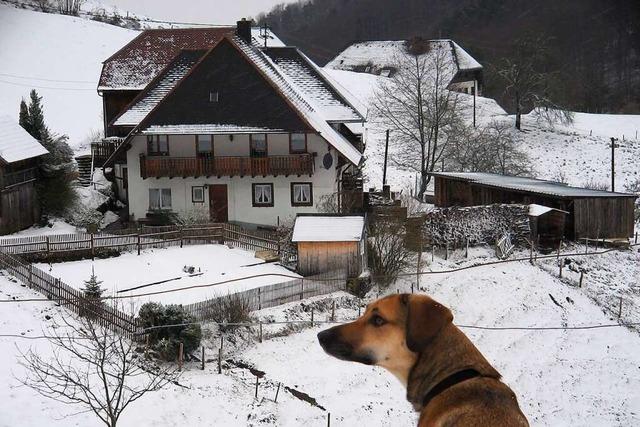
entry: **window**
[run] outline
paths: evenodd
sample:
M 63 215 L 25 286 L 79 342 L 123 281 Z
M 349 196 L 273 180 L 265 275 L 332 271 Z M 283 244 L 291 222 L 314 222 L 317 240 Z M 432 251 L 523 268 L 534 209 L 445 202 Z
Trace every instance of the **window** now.
M 310 183 L 291 183 L 291 206 L 313 206 L 312 184 Z
M 169 156 L 168 135 L 147 135 L 147 140 L 148 156 Z
M 213 135 L 196 135 L 196 152 L 198 157 L 211 157 L 213 152 Z
M 192 187 L 192 202 L 195 203 L 204 203 L 204 197 L 205 199 L 204 191 L 204 187 L 200 186 L 196 186 Z
M 149 210 L 171 210 L 171 189 L 149 189 Z
M 209 94 L 209 102 L 211 103 L 215 103 L 219 102 L 219 92 L 215 91 L 211 91 Z
M 250 149 L 252 157 L 266 157 L 268 153 L 267 148 L 267 134 L 250 134 Z
M 306 153 L 307 149 L 306 133 L 295 133 L 290 135 L 290 154 L 297 154 Z
M 270 207 L 274 206 L 273 197 L 273 184 L 252 184 L 253 190 L 253 207 Z

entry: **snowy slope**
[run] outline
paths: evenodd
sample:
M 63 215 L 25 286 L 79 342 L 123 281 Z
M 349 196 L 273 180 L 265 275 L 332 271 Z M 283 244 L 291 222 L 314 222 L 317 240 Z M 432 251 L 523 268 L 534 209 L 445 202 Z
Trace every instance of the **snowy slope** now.
M 0 2 L 0 112 L 17 119 L 21 97 L 27 98 L 31 89 L 35 88 L 43 98 L 45 118 L 52 131 L 69 134 L 72 147 L 77 148 L 92 130 L 102 129 L 102 101 L 96 90 L 103 60 L 108 57 L 138 34 L 138 32 L 85 19 L 20 9 Z

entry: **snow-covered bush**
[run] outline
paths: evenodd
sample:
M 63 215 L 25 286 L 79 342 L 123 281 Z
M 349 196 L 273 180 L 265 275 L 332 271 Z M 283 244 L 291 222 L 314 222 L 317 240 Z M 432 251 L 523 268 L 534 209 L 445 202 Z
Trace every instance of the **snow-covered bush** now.
M 201 224 L 205 224 L 210 222 L 210 218 L 208 209 L 203 206 L 195 206 L 189 209 L 181 211 L 175 214 L 174 221 L 177 225 L 186 226 L 196 225 Z
M 95 209 L 80 202 L 76 201 L 73 206 L 65 211 L 64 218 L 66 222 L 79 228 L 83 228 L 93 232 L 97 231 L 101 223 L 103 216 L 100 212 Z
M 251 319 L 250 300 L 241 294 L 230 294 L 225 296 L 217 298 L 211 301 L 208 307 L 209 313 L 214 322 L 230 324 L 228 325 L 219 325 L 220 330 L 224 331 L 236 329 L 240 326 L 232 324 L 249 322 Z
M 142 305 L 138 314 L 140 323 L 143 328 L 148 328 L 171 325 L 180 325 L 182 326 L 162 327 L 151 329 L 148 334 L 150 343 L 152 347 L 164 360 L 171 361 L 175 360 L 178 354 L 179 348 L 179 344 L 182 343 L 184 353 L 188 354 L 199 347 L 202 336 L 202 331 L 199 324 L 194 324 L 194 320 L 192 316 L 188 315 L 180 305 L 173 305 L 163 306 L 162 304 L 150 302 Z

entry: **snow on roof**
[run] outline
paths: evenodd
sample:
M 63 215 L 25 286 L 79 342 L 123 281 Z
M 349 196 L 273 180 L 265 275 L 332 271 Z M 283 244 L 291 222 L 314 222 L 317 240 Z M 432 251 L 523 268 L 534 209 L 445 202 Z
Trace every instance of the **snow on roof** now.
M 40 156 L 49 153 L 46 149 L 14 120 L 10 117 L 6 115 L 0 115 L 0 158 L 6 162 L 11 163 Z
M 385 69 L 393 69 L 397 67 L 396 58 L 399 54 L 406 52 L 406 41 L 402 40 L 397 40 L 393 41 L 369 41 L 352 44 L 339 54 L 325 66 L 337 70 L 368 72 L 379 74 Z M 450 59 L 452 64 L 455 64 L 457 71 L 477 69 L 482 67 L 477 61 L 456 43 L 451 40 L 445 39 L 440 39 L 436 40 L 430 40 L 431 50 L 435 48 L 446 48 L 451 55 Z
M 278 89 L 281 94 L 294 105 L 304 118 L 320 135 L 353 164 L 358 165 L 362 158 L 362 154 L 348 141 L 334 129 L 303 95 L 304 91 L 300 90 L 292 80 L 284 73 L 279 68 L 264 52 L 254 46 L 249 45 L 236 36 L 230 39 Z
M 181 124 L 179 125 L 152 125 L 142 131 L 143 134 L 183 134 L 187 135 L 202 134 L 228 134 L 233 133 L 238 134 L 243 133 L 247 134 L 256 133 L 281 133 L 286 132 L 282 129 L 272 129 L 257 127 L 228 124 Z
M 489 173 L 473 172 L 435 172 L 430 175 L 460 180 L 498 188 L 502 188 L 545 195 L 555 196 L 563 198 L 580 198 L 603 197 L 637 197 L 633 194 L 612 192 L 569 186 L 562 183 L 531 178 L 502 175 Z
M 183 49 L 210 49 L 226 35 L 235 33 L 235 26 L 220 26 L 220 27 L 157 29 L 147 30 L 143 32 L 113 55 L 104 61 L 99 83 L 98 90 L 143 90 Z M 253 43 L 259 46 L 263 45 L 264 39 L 260 34 L 261 28 L 252 28 Z M 268 35 L 268 46 L 283 46 L 282 41 L 269 30 Z
M 295 222 L 292 239 L 292 242 L 333 242 L 356 241 L 361 241 L 364 229 L 364 217 L 358 216 L 298 216 Z
M 282 72 L 286 74 L 304 94 L 307 99 L 311 102 L 327 121 L 363 121 L 365 113 L 363 115 L 364 108 L 360 107 L 363 111 L 358 111 L 344 95 L 341 91 L 342 87 L 327 75 L 295 47 L 283 47 L 279 48 L 269 48 L 265 52 L 278 66 Z
M 146 90 L 140 97 L 133 101 L 130 107 L 125 111 L 115 120 L 114 125 L 119 126 L 136 126 L 144 119 L 176 85 L 189 71 L 198 60 L 204 55 L 205 51 L 201 50 L 197 51 L 182 51 L 176 58 L 167 68 L 155 84 L 151 83 L 153 87 Z
M 560 210 L 545 206 L 536 204 L 530 204 L 529 206 L 529 210 L 528 215 L 531 216 L 535 216 L 535 217 L 543 215 L 551 211 L 556 210 L 560 211 L 561 212 L 566 212 Z

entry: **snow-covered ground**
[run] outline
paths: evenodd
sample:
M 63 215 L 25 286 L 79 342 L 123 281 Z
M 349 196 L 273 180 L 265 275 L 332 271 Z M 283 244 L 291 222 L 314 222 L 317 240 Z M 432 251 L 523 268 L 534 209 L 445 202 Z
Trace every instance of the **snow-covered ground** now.
M 292 280 L 299 276 L 279 265 L 255 258 L 253 253 L 240 249 L 231 249 L 224 245 L 212 244 L 144 250 L 139 257 L 136 253 L 126 252 L 117 257 L 104 259 L 88 260 L 50 264 L 36 264 L 37 267 L 60 279 L 74 288 L 81 289 L 89 278 L 93 268 L 98 279 L 103 282 L 101 286 L 106 290 L 105 295 L 122 295 L 126 296 L 178 289 L 193 286 L 207 285 L 225 281 L 233 281 L 229 283 L 181 291 L 141 297 L 126 300 L 128 305 L 130 300 L 136 309 L 146 302 L 153 301 L 168 304 L 188 304 L 203 301 L 214 297 L 244 290 Z M 184 266 L 195 268 L 193 275 L 183 271 Z M 244 279 L 243 278 L 256 275 L 273 275 Z M 165 281 L 164 283 L 150 284 Z
M 96 90 L 103 61 L 136 36 L 138 32 L 86 19 L 19 9 L 0 1 L 0 112 L 9 115 L 17 120 L 20 100 L 28 98 L 31 88 L 36 89 L 43 98 L 45 120 L 53 132 L 69 135 L 72 148 L 78 153 L 90 132 L 102 129 L 102 101 Z
M 616 324 L 619 319 L 590 294 L 600 281 L 594 278 L 583 289 L 557 278 L 557 272 L 541 261 L 535 265 L 523 262 L 486 266 L 455 273 L 422 276 L 421 284 L 426 292 L 451 308 L 455 316 L 454 320 L 504 376 L 504 380 L 513 388 L 532 426 L 627 426 L 640 424 L 640 378 L 638 374 L 639 334 L 624 327 L 584 330 L 476 330 L 463 327 L 469 325 L 500 327 L 550 327 L 607 324 Z M 328 326 L 302 327 L 284 334 L 282 324 L 264 327 L 265 341 L 261 344 L 254 340 L 226 347 L 224 375 L 215 374 L 215 363 L 209 363 L 204 373 L 198 369 L 198 363 L 187 364 L 188 370 L 180 381 L 186 388 L 173 387 L 142 399 L 123 417 L 122 425 L 168 425 L 173 422 L 211 426 L 275 425 L 279 426 L 326 425 L 327 412 L 331 413 L 332 425 L 370 425 L 381 426 L 414 425 L 417 417 L 405 399 L 403 389 L 394 377 L 381 369 L 341 361 L 327 356 L 317 344 L 316 333 Z M 40 342 L 0 338 L 0 351 L 6 363 L 0 364 L 0 376 L 8 386 L 0 388 L 0 425 L 42 426 L 42 414 L 48 414 L 47 426 L 98 425 L 87 413 L 65 419 L 61 417 L 76 410 L 36 396 L 28 389 L 16 386 L 21 370 L 15 364 L 16 348 L 26 349 L 33 344 L 46 351 Z M 338 302 L 337 319 L 350 319 L 357 315 L 355 303 L 342 292 L 331 297 L 320 297 L 253 313 L 262 320 L 310 320 L 310 304 L 316 304 L 315 320 L 324 320 L 330 315 L 330 304 L 323 301 L 334 299 Z M 62 316 L 61 309 L 48 303 L 16 303 L 4 305 L 0 327 L 3 333 L 39 335 L 48 315 Z M 636 247 L 634 251 L 618 252 L 591 258 L 590 276 L 606 275 L 608 270 L 616 270 L 617 288 L 630 290 L 635 285 L 639 255 Z M 461 251 L 452 253 L 447 262 L 439 257 L 425 265 L 425 270 L 443 270 L 494 259 L 490 249 L 472 248 L 467 260 Z M 26 298 L 33 293 L 0 277 L 0 298 Z M 266 372 L 260 381 L 258 401 L 253 399 L 255 378 L 245 370 L 232 366 L 244 363 Z M 283 386 L 291 387 L 314 398 L 324 410 L 294 398 Z M 207 354 L 213 359 L 219 343 L 218 334 L 206 333 Z M 388 292 L 409 290 L 412 277 L 392 285 Z M 272 401 L 279 381 L 282 385 L 277 404 Z M 623 311 L 622 321 L 632 321 L 634 314 Z M 629 299 L 638 299 L 638 292 L 630 292 Z M 162 257 L 167 263 L 172 257 Z

